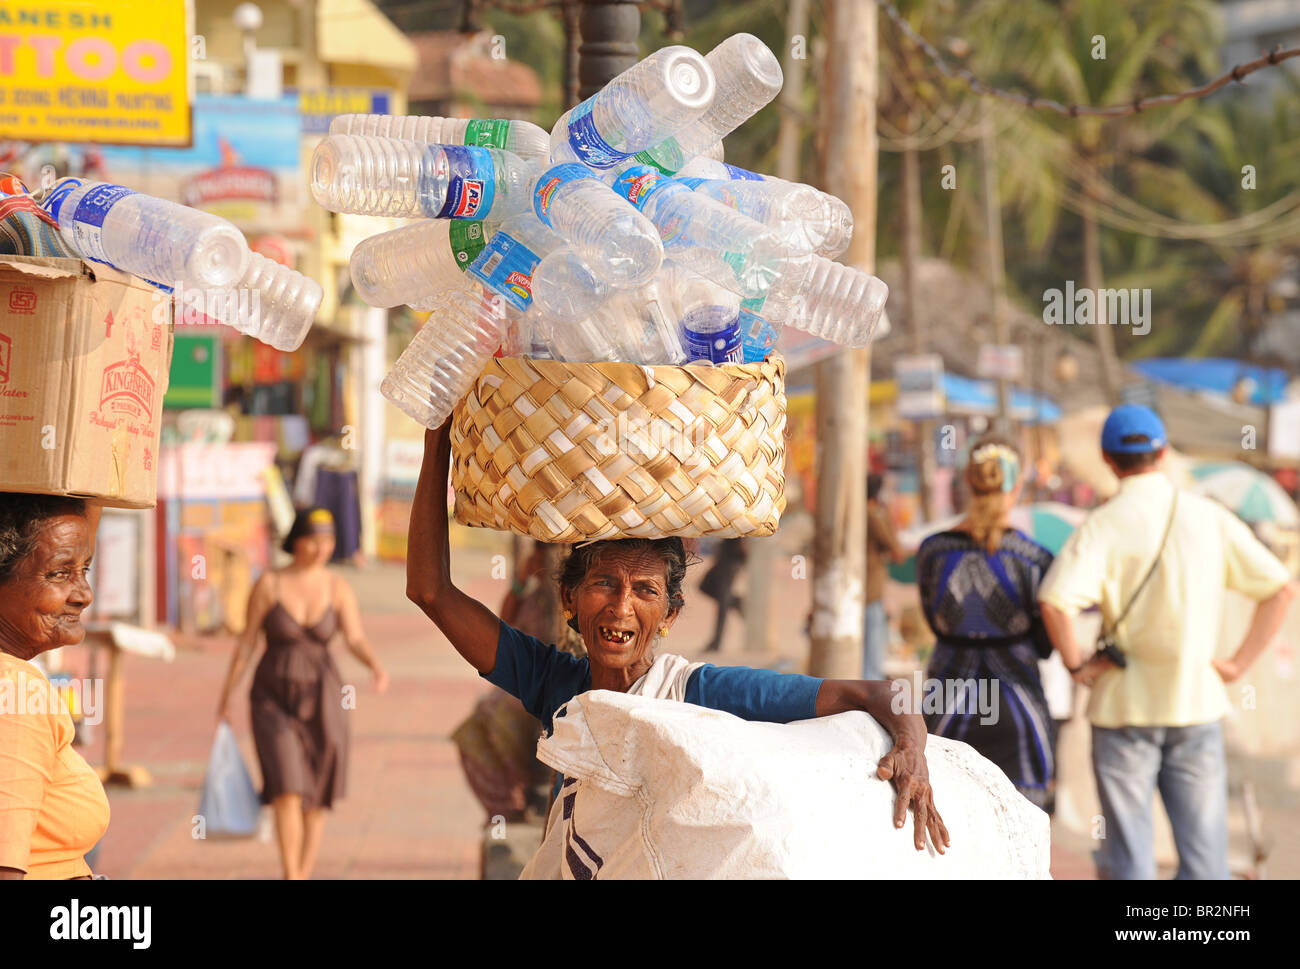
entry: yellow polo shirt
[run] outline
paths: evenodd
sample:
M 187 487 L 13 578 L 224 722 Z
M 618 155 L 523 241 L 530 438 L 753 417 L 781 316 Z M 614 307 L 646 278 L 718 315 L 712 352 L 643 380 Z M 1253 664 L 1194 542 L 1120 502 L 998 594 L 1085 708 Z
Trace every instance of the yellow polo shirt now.
M 1103 673 L 1092 689 L 1088 712 L 1091 723 L 1103 727 L 1144 726 L 1185 726 L 1218 720 L 1230 710 L 1227 690 L 1210 662 L 1217 654 L 1229 656 L 1239 643 L 1219 643 L 1224 588 L 1234 590 L 1258 601 L 1274 595 L 1290 578 L 1286 567 L 1256 539 L 1249 527 L 1216 501 L 1180 490 L 1176 513 L 1160 563 L 1114 636 L 1128 658 L 1128 667 Z M 1161 472 L 1151 472 L 1122 478 L 1118 494 L 1090 514 L 1057 555 L 1038 592 L 1039 599 L 1071 615 L 1098 604 L 1108 630 L 1131 599 L 1157 552 L 1169 515 L 1174 486 Z

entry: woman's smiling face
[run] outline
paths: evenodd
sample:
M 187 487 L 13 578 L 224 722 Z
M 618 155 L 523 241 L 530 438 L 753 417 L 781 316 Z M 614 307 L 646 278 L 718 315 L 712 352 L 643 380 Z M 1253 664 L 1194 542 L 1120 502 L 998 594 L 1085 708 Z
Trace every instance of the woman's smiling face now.
M 601 551 L 592 562 L 580 583 L 575 588 L 562 590 L 564 608 L 574 614 L 592 663 L 612 669 L 631 668 L 648 658 L 658 630 L 672 626 L 678 611 L 670 605 L 667 578 L 667 565 L 662 556 L 652 551 L 635 551 L 612 546 Z
M 66 514 L 50 519 L 41 531 L 34 550 L 20 565 L 0 592 L 0 637 L 6 644 L 6 649 L 25 659 L 51 648 L 80 643 L 86 637 L 80 616 L 94 598 L 87 577 L 94 548 L 94 535 L 85 516 Z

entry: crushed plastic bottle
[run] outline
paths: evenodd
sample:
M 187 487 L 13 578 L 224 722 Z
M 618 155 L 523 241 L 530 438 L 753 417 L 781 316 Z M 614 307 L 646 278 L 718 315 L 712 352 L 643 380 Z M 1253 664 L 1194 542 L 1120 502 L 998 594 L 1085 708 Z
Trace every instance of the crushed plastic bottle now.
M 530 122 L 516 119 L 478 119 L 408 116 L 348 114 L 335 117 L 330 124 L 329 133 L 390 138 L 415 141 L 426 144 L 459 145 L 500 148 L 513 153 L 529 163 L 544 166 L 549 162 L 550 136 L 545 130 Z

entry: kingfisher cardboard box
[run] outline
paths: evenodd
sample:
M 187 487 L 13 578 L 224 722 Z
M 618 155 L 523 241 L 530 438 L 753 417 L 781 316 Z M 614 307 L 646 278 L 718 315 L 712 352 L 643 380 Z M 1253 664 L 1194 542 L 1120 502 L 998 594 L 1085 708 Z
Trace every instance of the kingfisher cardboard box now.
M 152 507 L 156 500 L 162 401 L 167 388 L 173 341 L 171 300 L 142 280 L 103 265 L 67 258 L 0 256 L 0 491 L 59 494 L 94 498 L 111 507 Z

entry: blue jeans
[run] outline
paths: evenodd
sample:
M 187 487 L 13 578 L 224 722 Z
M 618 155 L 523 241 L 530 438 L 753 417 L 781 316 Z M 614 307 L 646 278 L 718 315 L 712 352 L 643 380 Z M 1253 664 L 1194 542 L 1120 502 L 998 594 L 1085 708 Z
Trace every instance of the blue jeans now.
M 1158 787 L 1172 827 L 1179 860 L 1177 879 L 1229 879 L 1227 859 L 1227 776 L 1221 724 L 1217 722 L 1179 727 L 1092 728 L 1092 759 L 1105 822 L 1096 862 L 1102 877 L 1114 879 L 1154 879 L 1156 875 L 1153 848 L 1152 792 Z
M 864 626 L 864 643 L 862 680 L 884 680 L 884 662 L 889 643 L 889 628 L 887 615 L 882 601 L 878 600 L 867 604 L 865 611 Z

